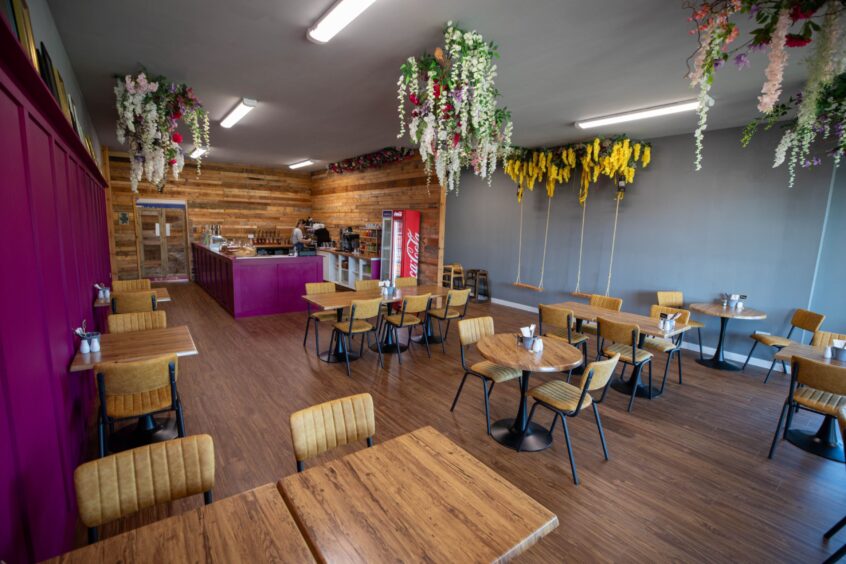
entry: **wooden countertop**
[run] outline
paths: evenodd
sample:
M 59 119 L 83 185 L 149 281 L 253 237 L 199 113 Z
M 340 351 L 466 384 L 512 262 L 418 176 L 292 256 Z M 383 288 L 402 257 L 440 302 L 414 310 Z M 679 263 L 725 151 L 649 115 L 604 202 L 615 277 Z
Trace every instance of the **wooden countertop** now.
M 379 255 L 362 253 L 358 254 L 336 250 L 337 249 L 316 248 L 315 250 L 318 252 L 326 252 L 340 256 L 348 257 L 353 258 L 366 259 L 371 260 L 380 258 Z
M 105 333 L 100 336 L 101 352 L 84 354 L 77 351 L 69 368 L 69 372 L 78 372 L 92 369 L 96 363 L 114 361 L 132 361 L 159 355 L 175 353 L 179 356 L 189 356 L 199 354 L 187 325 L 125 333 Z

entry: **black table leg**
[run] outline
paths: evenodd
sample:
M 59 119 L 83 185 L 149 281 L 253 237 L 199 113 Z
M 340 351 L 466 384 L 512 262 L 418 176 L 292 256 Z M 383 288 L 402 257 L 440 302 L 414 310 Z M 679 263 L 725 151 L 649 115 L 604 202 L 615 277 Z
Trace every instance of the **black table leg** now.
M 390 326 L 387 323 L 383 325 L 384 336 L 382 337 L 381 348 L 382 355 L 389 354 L 395 354 L 398 352 L 404 352 L 408 349 L 408 345 L 402 344 L 398 338 L 394 339 L 394 333 Z M 376 342 L 369 346 L 372 351 L 379 351 Z M 399 333 L 399 328 L 396 333 Z
M 830 416 L 825 416 L 824 420 L 820 427 L 816 433 L 812 433 L 799 430 L 790 430 L 787 434 L 787 440 L 803 450 L 834 461 L 841 462 L 846 461 L 843 444 L 839 442 L 834 418 Z
M 138 419 L 137 425 L 126 425 L 108 436 L 107 444 L 110 452 L 118 452 L 145 445 L 175 439 L 178 435 L 175 417 L 165 418 L 157 418 L 152 415 L 145 415 Z
M 709 359 L 699 359 L 695 360 L 702 365 L 719 370 L 732 371 L 738 371 L 742 370 L 741 366 L 732 362 L 725 360 L 724 355 L 724 344 L 728 322 L 730 318 L 726 317 L 720 317 L 721 323 L 718 344 L 713 357 Z
M 320 361 L 321 360 L 328 363 L 346 363 L 344 350 L 345 346 L 342 338 L 337 338 L 335 344 L 332 349 L 319 354 Z M 352 346 L 349 355 L 349 361 L 357 360 L 360 356 L 354 352 L 354 348 Z M 339 322 L 343 320 L 343 309 L 338 308 L 337 311 L 337 321 Z
M 491 434 L 497 442 L 515 450 L 519 447 L 521 451 L 539 451 L 548 448 L 552 442 L 552 437 L 548 429 L 536 423 L 527 424 L 528 413 L 527 406 L 527 400 L 528 384 L 531 372 L 523 370 L 521 384 L 521 396 L 516 418 L 498 420 L 491 426 Z
M 434 324 L 430 316 L 427 315 L 424 324 L 424 329 L 428 338 L 428 342 L 431 346 L 431 344 L 440 344 L 444 340 L 433 330 Z M 425 343 L 424 339 L 422 335 L 415 337 L 412 340 L 417 343 Z

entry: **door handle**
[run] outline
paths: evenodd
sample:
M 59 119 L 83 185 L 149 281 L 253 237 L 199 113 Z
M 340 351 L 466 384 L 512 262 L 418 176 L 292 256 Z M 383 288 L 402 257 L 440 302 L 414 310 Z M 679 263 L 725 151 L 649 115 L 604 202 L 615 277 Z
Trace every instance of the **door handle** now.
M 166 237 L 170 237 L 171 233 L 171 225 L 170 223 L 166 223 L 165 226 L 165 233 Z
M 155 225 L 155 235 L 156 237 L 160 237 L 160 225 L 161 224 L 157 223 Z

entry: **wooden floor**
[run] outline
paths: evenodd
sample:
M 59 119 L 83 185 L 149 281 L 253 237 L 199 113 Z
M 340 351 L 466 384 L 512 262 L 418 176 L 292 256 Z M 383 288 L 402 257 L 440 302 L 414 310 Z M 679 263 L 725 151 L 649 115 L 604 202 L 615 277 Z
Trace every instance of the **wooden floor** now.
M 552 448 L 538 453 L 515 453 L 486 436 L 481 384 L 469 380 L 454 414 L 448 410 L 461 376 L 456 333 L 451 333 L 446 354 L 434 347 L 430 360 L 422 347 L 415 347 L 400 368 L 395 358 L 387 357 L 386 371 L 379 369 L 375 352 L 354 363 L 352 378 L 347 377 L 343 366 L 316 360 L 313 340 L 303 349 L 302 342 L 305 314 L 278 315 L 235 321 L 196 285 L 168 285 L 174 302 L 163 304 L 170 325 L 188 324 L 201 354 L 180 360 L 179 383 L 188 434 L 211 433 L 215 442 L 217 463 L 215 496 L 218 500 L 296 472 L 287 418 L 292 411 L 323 401 L 358 392 L 371 392 L 376 404 L 377 442 L 431 424 L 558 515 L 561 526 L 520 558 L 524 561 L 662 561 L 819 562 L 846 540 L 846 533 L 836 537 L 829 547 L 822 539 L 823 532 L 846 513 L 846 475 L 843 465 L 821 459 L 782 441 L 773 461 L 766 457 L 780 408 L 786 394 L 787 378 L 779 373 L 762 385 L 763 370 L 751 368 L 744 374 L 716 372 L 694 363 L 692 353 L 685 351 L 683 386 L 672 371 L 664 396 L 652 401 L 637 399 L 633 414 L 625 411 L 627 398 L 611 389 L 601 409 L 611 460 L 604 462 L 594 420 L 587 412 L 569 425 L 582 485 L 572 484 L 563 436 L 557 433 Z M 532 314 L 499 306 L 470 304 L 470 316 L 493 315 L 498 332 L 510 331 L 533 320 Z M 107 536 L 201 504 L 201 495 L 104 528 Z M 516 383 L 498 385 L 491 399 L 493 419 L 514 416 L 519 395 Z M 796 427 L 816 428 L 820 418 L 799 414 Z M 542 412 L 538 420 L 548 425 L 552 417 Z M 321 333 L 323 348 L 328 344 L 328 330 Z M 533 376 L 533 386 L 551 377 Z

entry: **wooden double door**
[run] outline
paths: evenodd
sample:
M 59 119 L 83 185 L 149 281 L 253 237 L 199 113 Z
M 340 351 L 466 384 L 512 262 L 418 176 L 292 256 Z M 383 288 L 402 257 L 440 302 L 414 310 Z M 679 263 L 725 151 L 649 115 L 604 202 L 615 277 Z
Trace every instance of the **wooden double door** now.
M 187 279 L 189 272 L 186 210 L 184 206 L 171 205 L 156 207 L 147 204 L 136 206 L 136 221 L 139 245 L 139 257 L 141 277 L 157 279 Z

